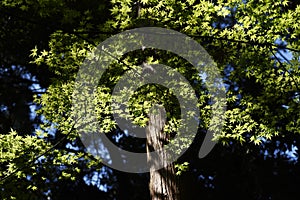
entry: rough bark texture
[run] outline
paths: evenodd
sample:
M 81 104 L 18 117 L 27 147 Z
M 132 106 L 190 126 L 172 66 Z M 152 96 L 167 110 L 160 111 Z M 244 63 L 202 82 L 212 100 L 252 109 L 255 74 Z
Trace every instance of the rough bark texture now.
M 153 170 L 150 171 L 150 180 L 149 187 L 151 198 L 153 200 L 180 200 L 179 196 L 178 181 L 175 173 L 175 169 L 174 164 L 169 164 L 168 166 L 157 171 Z M 154 112 L 150 112 L 149 117 L 149 123 L 147 129 L 147 144 L 148 162 L 154 159 L 149 153 L 157 149 L 162 149 L 168 140 L 167 135 L 162 130 L 166 120 L 165 117 L 165 110 L 160 107 L 156 107 Z M 167 162 L 167 155 L 164 154 L 162 161 L 157 162 Z

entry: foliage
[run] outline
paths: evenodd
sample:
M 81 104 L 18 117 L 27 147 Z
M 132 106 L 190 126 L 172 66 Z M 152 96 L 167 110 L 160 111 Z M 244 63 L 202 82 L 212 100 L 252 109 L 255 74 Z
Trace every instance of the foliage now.
M 299 143 L 299 86 L 300 82 L 299 69 L 299 34 L 300 6 L 298 2 L 269 0 L 260 1 L 256 0 L 206 1 L 143 0 L 138 2 L 129 0 L 113 0 L 109 2 L 88 1 L 82 5 L 76 1 L 27 1 L 20 0 L 12 2 L 4 0 L 1 5 L 9 9 L 16 9 L 23 13 L 34 10 L 36 15 L 49 20 L 49 27 L 53 27 L 47 46 L 37 45 L 31 52 L 32 65 L 46 66 L 54 75 L 45 94 L 35 96 L 35 102 L 41 106 L 38 114 L 45 118 L 44 123 L 41 127 L 45 132 L 55 129 L 52 139 L 44 138 L 44 140 L 33 137 L 19 137 L 13 132 L 3 136 L 8 145 L 17 147 L 9 154 L 3 154 L 3 163 L 11 163 L 3 174 L 9 174 L 18 164 L 11 161 L 20 156 L 21 141 L 34 150 L 25 155 L 31 157 L 34 151 L 41 152 L 41 147 L 48 141 L 54 143 L 65 137 L 64 142 L 49 156 L 50 164 L 45 165 L 52 169 L 52 164 L 65 165 L 65 169 L 55 169 L 64 177 L 75 181 L 78 173 L 83 169 L 93 166 L 93 170 L 99 169 L 99 160 L 91 161 L 91 157 L 87 156 L 75 130 L 71 129 L 74 123 L 72 116 L 72 94 L 77 71 L 89 51 L 109 36 L 127 29 L 145 26 L 157 26 L 173 29 L 190 36 L 201 44 L 215 60 L 226 85 L 227 105 L 225 126 L 221 134 L 214 137 L 223 147 L 218 146 L 216 151 L 230 161 L 235 159 L 235 155 L 244 155 L 250 160 L 244 162 L 254 166 L 256 159 L 262 162 L 263 153 L 267 152 L 275 160 L 275 152 L 290 150 Z M 102 129 L 114 139 L 114 134 L 119 134 L 123 137 L 119 143 L 122 147 L 132 143 L 128 142 L 125 135 L 117 129 L 111 117 L 111 110 L 109 106 L 112 89 L 126 70 L 137 67 L 145 61 L 149 63 L 161 63 L 171 66 L 185 76 L 192 85 L 198 95 L 201 118 L 199 134 L 204 133 L 210 122 L 211 105 L 209 101 L 210 96 L 201 79 L 186 61 L 168 52 L 149 49 L 128 53 L 112 65 L 99 84 L 96 101 L 98 118 L 102 123 Z M 145 126 L 148 120 L 146 114 L 152 104 L 148 100 L 166 105 L 168 114 L 167 132 L 174 132 L 179 121 L 177 102 L 173 102 L 174 96 L 163 89 L 152 86 L 140 88 L 132 99 L 129 118 L 134 119 L 136 124 Z M 198 162 L 193 160 L 197 147 L 193 146 L 191 152 L 177 162 L 178 175 L 189 166 L 189 173 L 199 177 L 206 173 L 215 175 L 219 172 L 203 171 Z M 252 199 L 261 196 L 272 197 L 272 191 L 262 191 L 256 188 L 249 192 Z M 37 168 L 32 168 L 26 174 L 37 173 Z M 222 174 L 214 177 L 222 184 Z M 20 171 L 15 178 L 24 178 L 24 174 Z M 29 183 L 28 190 L 37 189 Z M 34 140 L 42 146 L 32 146 Z M 292 52 L 292 57 L 287 59 L 285 55 Z M 51 20 L 56 20 L 57 24 L 51 25 Z M 48 177 L 47 180 L 54 181 L 55 177 Z M 74 164 L 78 164 L 77 168 L 69 167 Z M 72 145 L 74 151 L 66 147 Z M 238 172 L 228 172 L 228 176 Z M 289 157 L 283 154 L 283 160 Z M 79 178 L 83 178 L 85 174 L 80 174 Z M 209 181 L 214 178 L 202 178 Z M 279 195 L 274 191 L 275 199 Z M 195 143 L 199 145 L 200 137 Z M 252 174 L 250 168 L 246 173 Z M 208 184 L 205 188 L 213 187 Z M 235 187 L 249 187 L 240 185 Z M 74 10 L 72 4 L 77 6 Z
M 31 194 L 38 189 L 36 184 L 33 184 L 29 181 L 37 178 L 37 166 L 33 164 L 36 160 L 36 156 L 42 152 L 46 148 L 50 148 L 48 144 L 42 139 L 37 137 L 31 136 L 19 136 L 15 131 L 11 130 L 9 134 L 4 135 L 0 135 L 0 157 L 1 171 L 0 176 L 7 178 L 12 174 L 17 178 L 8 182 L 1 195 L 1 199 L 18 199 L 27 196 L 27 199 L 35 195 Z M 28 192 L 25 194 L 21 194 L 17 191 L 23 191 L 27 190 Z M 22 180 L 23 184 L 17 184 L 18 180 Z M 24 166 L 24 163 L 28 163 L 27 167 Z M 43 176 L 41 179 L 45 179 Z

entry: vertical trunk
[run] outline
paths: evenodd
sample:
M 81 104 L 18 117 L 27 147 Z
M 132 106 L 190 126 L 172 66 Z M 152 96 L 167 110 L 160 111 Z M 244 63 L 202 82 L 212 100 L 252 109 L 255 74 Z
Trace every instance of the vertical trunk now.
M 168 166 L 159 170 L 153 170 L 153 166 L 150 172 L 150 180 L 149 187 L 151 198 L 151 200 L 179 200 L 179 196 L 178 181 L 175 173 L 175 169 L 174 164 L 169 164 Z M 163 148 L 166 143 L 168 139 L 166 134 L 162 131 L 164 125 L 166 121 L 165 116 L 165 110 L 161 107 L 156 107 L 155 112 L 150 112 L 149 117 L 149 123 L 147 129 L 147 151 L 148 155 L 147 159 L 149 161 L 153 159 L 149 153 L 152 151 Z M 167 161 L 167 155 L 163 155 L 162 163 Z

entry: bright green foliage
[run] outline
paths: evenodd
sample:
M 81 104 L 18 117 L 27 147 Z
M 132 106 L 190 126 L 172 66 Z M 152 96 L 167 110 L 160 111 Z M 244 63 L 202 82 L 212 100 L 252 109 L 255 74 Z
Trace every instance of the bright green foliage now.
M 300 134 L 299 93 L 300 78 L 299 65 L 300 6 L 288 1 L 267 0 L 261 1 L 254 0 L 210 1 L 203 0 L 199 1 L 189 0 L 184 1 L 166 0 L 141 0 L 139 6 L 136 1 L 126 0 L 112 0 L 110 11 L 112 17 L 101 24 L 94 20 L 85 20 L 94 15 L 86 11 L 87 18 L 82 17 L 82 23 L 69 32 L 58 30 L 51 35 L 48 48 L 43 49 L 38 46 L 32 50 L 31 58 L 36 65 L 47 65 L 51 71 L 57 75 L 44 95 L 35 97 L 37 103 L 42 106 L 38 112 L 45 117 L 46 121 L 42 128 L 47 130 L 54 126 L 60 134 L 66 136 L 69 142 L 76 141 L 76 131 L 68 132 L 74 123 L 71 117 L 72 110 L 71 99 L 77 71 L 88 52 L 92 50 L 94 46 L 108 37 L 103 31 L 113 34 L 128 29 L 144 26 L 157 26 L 173 29 L 188 35 L 199 42 L 215 60 L 227 86 L 227 110 L 225 114 L 226 120 L 222 134 L 215 135 L 214 139 L 226 145 L 236 142 L 242 144 L 250 144 L 259 145 L 266 140 L 270 140 L 275 136 L 283 137 L 289 134 Z M 111 116 L 112 112 L 110 106 L 112 89 L 120 78 L 123 72 L 131 67 L 136 67 L 146 60 L 150 63 L 161 63 L 171 66 L 185 76 L 190 83 L 199 83 L 192 85 L 199 97 L 199 107 L 201 111 L 201 120 L 200 129 L 205 130 L 209 127 L 211 106 L 209 102 L 210 96 L 203 83 L 193 67 L 180 58 L 168 52 L 150 50 L 143 51 L 137 51 L 123 56 L 122 61 L 116 61 L 101 80 L 95 100 L 96 112 L 101 125 L 101 131 L 113 134 L 116 125 Z M 153 86 L 145 86 L 138 91 L 132 99 L 128 116 L 137 124 L 145 126 L 147 122 L 147 112 L 153 103 L 159 103 L 167 106 L 168 122 L 164 130 L 168 133 L 174 132 L 180 120 L 178 116 L 178 106 L 171 93 L 164 88 L 157 88 Z M 65 154 L 61 152 L 56 152 L 57 157 L 52 161 L 56 163 L 62 162 L 72 165 L 81 154 Z M 25 140 L 29 147 L 35 139 L 18 138 L 12 143 L 12 137 L 18 137 L 13 133 L 6 136 L 7 145 L 18 146 L 21 141 Z M 17 147 L 9 154 L 4 154 L 4 161 L 16 158 L 21 147 Z M 289 61 L 279 54 L 286 48 L 290 48 L 293 53 L 293 58 Z M 74 179 L 73 173 L 80 169 L 68 169 L 62 172 L 61 177 Z M 77 17 L 77 12 L 70 10 L 66 10 L 64 18 L 66 22 L 72 21 L 72 16 Z M 187 163 L 177 165 L 178 175 L 187 168 Z M 8 174 L 16 168 L 17 164 L 12 162 L 4 173 Z M 22 9 L 27 9 L 21 1 L 17 1 L 10 6 L 15 7 L 22 4 Z M 51 15 L 50 11 L 41 9 L 41 15 Z M 48 1 L 52 3 L 64 4 L 64 1 Z M 40 147 L 34 146 L 35 150 L 40 152 Z M 19 177 L 25 176 L 20 172 Z M 36 189 L 33 185 L 29 189 Z
M 298 69 L 298 58 L 296 53 L 291 64 L 280 60 L 276 52 L 279 48 L 275 46 L 276 39 L 288 47 L 299 49 L 298 43 L 295 37 L 300 30 L 296 25 L 300 19 L 299 6 L 294 9 L 285 9 L 287 2 L 271 1 L 249 1 L 245 2 L 241 0 L 229 1 L 218 1 L 214 3 L 207 1 L 196 3 L 192 1 L 141 1 L 140 16 L 136 16 L 135 2 L 124 0 L 119 1 L 112 1 L 113 7 L 111 11 L 114 19 L 106 22 L 119 30 L 130 28 L 142 25 L 157 25 L 178 30 L 199 40 L 213 57 L 217 63 L 227 85 L 228 109 L 226 113 L 226 123 L 222 134 L 214 137 L 225 144 L 232 140 L 236 140 L 241 143 L 250 142 L 258 145 L 265 139 L 269 139 L 279 134 L 287 134 L 298 133 L 298 101 L 297 86 L 299 82 Z M 68 120 L 70 108 L 72 82 L 65 83 L 66 79 L 74 80 L 75 73 L 91 45 L 76 36 L 55 32 L 49 44 L 50 51 L 41 50 L 37 57 L 36 50 L 33 50 L 33 55 L 37 64 L 46 63 L 59 77 L 44 96 L 39 101 L 43 106 L 40 112 L 46 116 L 48 120 L 56 123 L 58 128 L 63 131 L 70 126 Z M 101 109 L 97 110 L 99 116 L 112 113 L 107 110 L 107 89 L 112 88 L 120 75 L 118 71 L 127 67 L 120 63 L 116 63 L 106 77 L 108 81 L 108 88 L 99 89 L 99 101 Z M 135 115 L 131 116 L 137 124 L 145 125 L 146 121 L 140 106 L 147 98 L 154 99 L 164 99 L 161 103 L 166 104 L 173 99 L 166 99 L 144 88 L 139 95 L 135 96 L 133 106 Z M 188 76 L 195 72 L 190 66 L 182 68 L 183 62 L 162 52 L 155 58 L 149 57 L 157 63 L 162 62 L 174 67 Z M 207 129 L 210 118 L 209 112 L 211 106 L 206 104 L 209 96 L 203 94 L 204 89 L 202 84 L 195 86 L 196 92 L 201 95 L 198 102 L 201 107 L 202 127 Z M 103 128 L 106 132 L 115 127 L 111 118 L 100 117 L 103 123 Z M 129 56 L 124 58 L 123 62 L 131 66 L 139 63 Z M 198 79 L 193 76 L 187 79 L 192 82 Z M 146 97 L 140 94 L 147 93 Z
M 3 115 L 15 124 L 28 124 L 24 116 L 30 118 L 29 107 L 32 93 L 28 88 L 33 80 L 27 80 L 30 72 L 36 72 L 32 75 L 43 88 L 52 75 L 46 68 L 44 63 L 38 67 L 33 63 L 27 62 L 37 55 L 41 61 L 51 54 L 46 50 L 39 52 L 40 46 L 44 48 L 48 41 L 49 32 L 53 33 L 53 45 L 62 46 L 67 49 L 66 39 L 59 44 L 58 39 L 63 40 L 64 32 L 72 32 L 75 24 L 78 31 L 95 29 L 92 25 L 98 26 L 105 21 L 109 12 L 106 1 L 85 1 L 80 3 L 76 1 L 62 1 L 58 0 L 42 1 L 33 1 L 29 0 L 11 1 L 0 1 L 1 25 L 1 72 L 11 72 L 5 68 L 14 68 L 10 65 L 17 65 L 9 77 L 1 77 L 1 127 L 0 140 L 1 157 L 0 184 L 1 188 L 0 199 L 47 199 L 50 187 L 53 194 L 62 185 L 68 186 L 68 181 L 72 181 L 72 185 L 79 185 L 83 182 L 83 177 L 91 171 L 99 169 L 102 165 L 87 153 L 81 150 L 67 149 L 66 144 L 68 143 L 77 147 L 78 139 L 73 130 L 74 122 L 71 123 L 63 107 L 67 105 L 67 100 L 61 101 L 61 97 L 72 93 L 67 85 L 63 91 L 53 85 L 47 90 L 59 91 L 58 95 L 50 98 L 49 102 L 57 101 L 49 111 L 56 114 L 57 120 L 49 120 L 46 113 L 42 121 L 46 123 L 39 125 L 41 129 L 30 133 L 31 127 L 26 127 L 26 130 L 20 130 L 9 133 L 2 129 L 5 123 L 5 130 L 12 125 L 3 120 Z M 74 57 L 68 60 L 71 69 L 69 74 L 64 70 L 56 71 L 55 74 L 65 75 L 65 80 L 68 80 L 74 71 L 74 63 L 80 58 Z M 15 107 L 22 106 L 27 108 L 14 113 L 5 107 L 6 100 Z M 62 121 L 67 118 L 63 132 L 54 130 L 54 123 Z M 52 66 L 59 65 L 59 59 L 54 58 Z M 47 103 L 47 97 L 43 96 L 41 104 Z M 74 40 L 69 40 L 69 46 L 73 43 L 78 44 Z M 14 76 L 21 76 L 20 80 L 26 83 L 21 82 Z M 39 97 L 41 92 L 37 91 L 35 96 Z M 63 59 L 64 53 L 58 57 Z M 24 71 L 18 72 L 19 67 Z M 23 87 L 29 90 L 25 90 L 20 91 Z M 16 97 L 10 93 L 17 93 Z M 36 46 L 35 50 L 28 51 Z M 49 60 L 47 68 L 51 65 Z M 55 83 L 63 85 L 60 81 Z M 78 48 L 74 46 L 74 51 Z M 23 93 L 31 97 L 26 97 Z
M 226 124 L 222 135 L 215 136 L 225 144 L 232 139 L 243 143 L 247 141 L 259 144 L 263 138 L 269 139 L 285 130 L 296 130 L 297 122 L 295 121 L 298 117 L 297 86 L 299 82 L 297 65 L 298 61 L 296 53 L 292 64 L 277 59 L 273 55 L 278 49 L 275 45 L 276 40 L 287 43 L 287 47 L 299 48 L 294 36 L 299 30 L 296 25 L 299 20 L 299 5 L 294 9 L 285 9 L 287 2 L 269 1 L 263 1 L 259 3 L 252 1 L 245 2 L 240 0 L 230 1 L 218 1 L 214 3 L 207 1 L 196 3 L 192 1 L 141 1 L 141 7 L 140 16 L 136 17 L 135 2 L 124 0 L 126 1 L 112 1 L 113 7 L 111 11 L 114 19 L 108 23 L 114 22 L 113 27 L 121 30 L 134 27 L 136 23 L 149 21 L 149 25 L 155 24 L 177 30 L 189 35 L 202 42 L 218 64 L 220 70 L 224 75 L 229 88 L 227 92 L 228 98 L 228 109 L 226 113 Z M 65 79 L 68 75 L 72 80 L 76 71 L 87 51 L 91 49 L 90 45 L 73 35 L 67 35 L 55 32 L 49 45 L 50 51 L 42 51 L 36 59 L 37 64 L 44 62 L 48 65 L 59 75 L 59 79 Z M 62 130 L 67 122 L 66 118 L 61 119 L 61 112 L 53 113 L 53 109 L 64 109 L 62 113 L 67 113 L 70 107 L 56 104 L 62 104 L 67 98 L 70 102 L 70 93 L 60 94 L 73 85 L 59 82 L 54 84 L 42 98 L 41 103 L 47 105 L 42 108 L 44 114 L 49 113 L 49 120 L 58 124 Z M 162 62 L 171 63 L 180 70 L 183 66 L 173 58 L 162 58 L 166 55 L 162 53 L 154 62 Z M 209 115 L 204 108 L 202 115 L 206 128 L 209 121 Z M 124 62 L 130 65 L 137 63 L 131 59 L 124 57 Z M 114 83 L 119 75 L 115 77 L 108 73 L 107 78 Z M 192 68 L 186 67 L 184 75 L 193 73 Z M 144 117 L 135 116 L 135 120 L 144 121 Z M 202 99 L 207 99 L 204 94 L 200 99 L 200 106 L 204 103 Z M 142 96 L 136 96 L 136 101 L 143 102 Z M 201 93 L 202 87 L 196 86 L 197 92 Z M 110 122 L 104 120 L 105 126 L 110 127 Z M 155 99 L 156 94 L 146 94 Z M 112 70 L 118 70 L 117 64 Z M 103 106 L 101 112 L 107 112 Z M 282 125 L 281 121 L 290 121 Z M 52 100 L 55 96 L 60 99 Z M 100 94 L 100 98 L 107 93 Z M 210 41 L 209 45 L 204 38 Z M 106 103 L 100 100 L 104 106 Z
M 190 163 L 187 162 L 185 162 L 181 164 L 176 164 L 175 167 L 177 170 L 176 175 L 181 175 L 182 173 L 183 172 L 187 170 L 188 170 L 188 164 Z
M 36 136 L 20 136 L 13 130 L 8 134 L 0 135 L 0 161 L 1 171 L 0 169 L 1 184 L 5 184 L 0 194 L 1 199 L 35 199 L 39 197 L 35 193 L 36 189 L 41 192 L 47 192 L 49 186 L 46 180 L 56 179 L 60 180 L 64 179 L 68 179 L 75 181 L 76 176 L 81 173 L 82 163 L 83 160 L 89 160 L 84 162 L 85 168 L 94 168 L 96 169 L 100 166 L 98 161 L 94 159 L 88 159 L 92 156 L 83 152 L 70 152 L 63 150 L 55 149 L 54 146 L 44 140 L 48 137 L 46 133 L 40 130 L 36 131 Z M 40 174 L 40 170 L 52 171 L 53 174 Z M 59 166 L 61 170 L 57 171 L 53 171 L 52 166 Z M 26 193 L 19 191 L 27 191 Z
M 24 163 L 25 161 L 29 161 L 34 159 L 36 155 L 40 153 L 43 149 L 47 148 L 47 145 L 43 139 L 36 137 L 31 136 L 27 136 L 23 137 L 18 135 L 15 131 L 12 130 L 9 134 L 5 135 L 1 135 L 1 146 L 0 144 L 1 150 L 1 164 L 5 163 L 7 164 L 5 168 L 7 168 L 7 170 L 2 169 L 0 175 L 2 176 L 6 176 L 15 171 L 18 167 L 22 167 L 20 164 Z M 20 177 L 24 178 L 26 174 L 22 173 L 20 170 L 17 174 L 18 177 Z M 35 169 L 33 166 L 33 170 Z
M 0 176 L 2 178 L 6 178 L 12 174 L 16 177 L 5 184 L 7 185 L 1 195 L 1 199 L 26 198 L 30 198 L 32 192 L 38 189 L 36 185 L 32 185 L 32 183 L 25 181 L 28 175 L 30 175 L 30 178 L 37 179 L 37 166 L 33 163 L 37 162 L 36 157 L 48 148 L 50 148 L 50 145 L 46 143 L 44 139 L 33 136 L 27 136 L 23 137 L 18 135 L 13 129 L 9 134 L 4 135 L 0 135 L 0 167 L 1 165 Z M 19 190 L 23 191 L 28 190 L 28 194 L 20 194 Z M 17 184 L 18 180 L 22 180 L 25 184 Z M 24 163 L 27 163 L 27 166 L 24 166 Z

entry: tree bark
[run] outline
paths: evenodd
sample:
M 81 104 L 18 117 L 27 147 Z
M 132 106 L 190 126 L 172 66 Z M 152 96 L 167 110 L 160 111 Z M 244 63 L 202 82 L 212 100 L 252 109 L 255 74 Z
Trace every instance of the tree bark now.
M 179 200 L 180 198 L 179 196 L 178 179 L 176 176 L 175 167 L 173 162 L 166 167 L 159 170 L 154 170 L 154 166 L 151 166 L 150 171 L 150 178 L 149 187 L 151 198 L 149 199 L 156 200 Z M 160 107 L 156 107 L 154 112 L 150 112 L 149 117 L 149 123 L 147 127 L 147 156 L 148 162 L 152 161 L 157 158 L 152 158 L 150 152 L 155 150 L 162 149 L 165 144 L 167 143 L 168 139 L 167 134 L 162 131 L 166 121 L 165 112 L 164 108 Z M 156 162 L 167 162 L 168 155 L 164 154 L 161 156 L 164 158 Z

